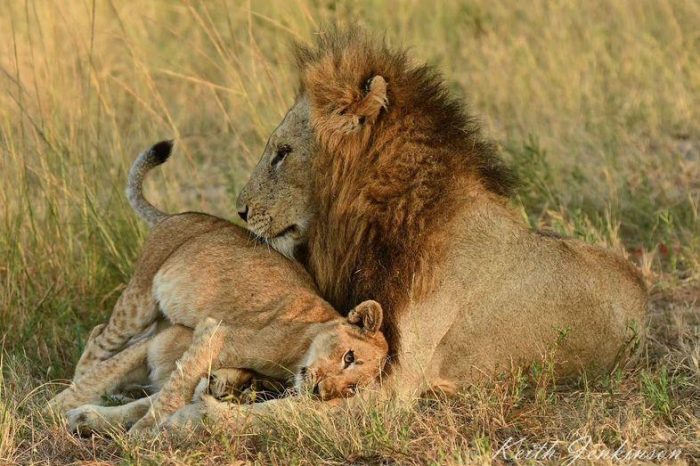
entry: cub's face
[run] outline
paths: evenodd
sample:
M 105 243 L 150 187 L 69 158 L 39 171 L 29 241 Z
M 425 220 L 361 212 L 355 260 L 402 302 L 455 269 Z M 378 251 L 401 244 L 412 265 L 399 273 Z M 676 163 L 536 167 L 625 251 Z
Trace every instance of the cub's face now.
M 309 393 L 317 396 L 322 400 L 327 400 L 352 396 L 358 388 L 372 384 L 380 375 L 388 354 L 388 345 L 383 334 L 379 331 L 382 321 L 382 308 L 376 301 L 365 301 L 351 311 L 346 319 L 340 319 L 332 327 L 316 336 L 307 353 L 305 363 L 295 378 L 295 387 L 299 393 Z
M 295 248 L 306 241 L 308 224 L 315 212 L 311 204 L 311 160 L 317 149 L 309 118 L 309 109 L 308 100 L 302 96 L 289 111 L 283 120 L 270 137 L 258 164 L 253 171 L 249 180 L 240 193 L 237 202 L 237 210 L 252 232 L 267 242 L 275 249 L 287 257 L 293 258 Z

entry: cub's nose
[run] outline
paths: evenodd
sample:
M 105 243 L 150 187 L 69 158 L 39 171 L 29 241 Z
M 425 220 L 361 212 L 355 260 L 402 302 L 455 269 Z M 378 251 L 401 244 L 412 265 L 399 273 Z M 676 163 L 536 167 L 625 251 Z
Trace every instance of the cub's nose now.
M 245 205 L 241 210 L 239 207 L 238 214 L 244 222 L 247 222 L 248 215 L 249 211 L 249 209 L 247 205 Z

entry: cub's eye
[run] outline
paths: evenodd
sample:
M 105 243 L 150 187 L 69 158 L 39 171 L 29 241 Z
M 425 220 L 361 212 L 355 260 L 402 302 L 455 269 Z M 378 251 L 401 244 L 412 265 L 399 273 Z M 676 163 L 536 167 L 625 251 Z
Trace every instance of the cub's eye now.
M 346 352 L 343 358 L 344 366 L 346 368 L 353 363 L 354 363 L 355 359 L 354 353 L 351 349 L 350 351 Z
M 274 157 L 271 163 L 273 167 L 277 165 L 285 159 L 288 154 L 292 152 L 292 148 L 288 145 L 285 144 L 278 147 Z

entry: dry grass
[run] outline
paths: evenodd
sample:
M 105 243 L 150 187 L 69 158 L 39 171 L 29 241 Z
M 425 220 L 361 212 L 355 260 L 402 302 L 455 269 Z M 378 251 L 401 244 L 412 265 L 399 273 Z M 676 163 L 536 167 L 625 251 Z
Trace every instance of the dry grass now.
M 555 440 L 562 455 L 578 438 L 589 436 L 599 452 L 620 447 L 681 449 L 681 461 L 700 462 L 700 217 L 700 4 L 693 1 L 546 2 L 474 1 L 417 2 L 241 1 L 96 0 L 49 2 L 9 0 L 0 16 L 0 311 L 0 464 L 95 462 L 130 464 L 227 464 L 237 461 L 282 464 L 348 463 L 487 463 L 511 436 L 533 447 Z M 145 231 L 127 206 L 123 193 L 126 169 L 137 152 L 161 138 L 176 137 L 180 154 L 155 177 L 150 197 L 170 210 L 199 209 L 231 217 L 234 196 L 261 152 L 266 138 L 291 102 L 295 84 L 287 43 L 291 38 L 308 38 L 326 21 L 350 18 L 386 33 L 390 42 L 413 45 L 413 56 L 440 66 L 456 93 L 463 95 L 522 179 L 518 201 L 530 222 L 622 250 L 641 268 L 652 287 L 651 335 L 643 361 L 604 380 L 583 381 L 572 387 L 557 386 L 544 370 L 509 377 L 473 388 L 449 403 L 423 401 L 407 411 L 393 406 L 371 407 L 349 418 L 313 413 L 292 413 L 239 435 L 221 427 L 183 439 L 160 439 L 151 445 L 122 437 L 81 439 L 70 436 L 44 409 L 45 400 L 57 389 L 46 382 L 69 376 L 89 328 L 107 316 L 127 277 Z

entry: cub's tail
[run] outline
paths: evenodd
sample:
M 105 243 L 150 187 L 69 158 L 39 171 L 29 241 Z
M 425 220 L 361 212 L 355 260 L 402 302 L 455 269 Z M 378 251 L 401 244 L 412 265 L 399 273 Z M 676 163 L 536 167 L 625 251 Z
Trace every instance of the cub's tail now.
M 153 206 L 143 195 L 143 181 L 147 172 L 153 168 L 162 164 L 170 157 L 174 142 L 171 140 L 166 140 L 158 143 L 142 153 L 138 157 L 131 166 L 128 177 L 126 193 L 130 204 L 139 216 L 151 227 L 169 216 L 169 215 Z

